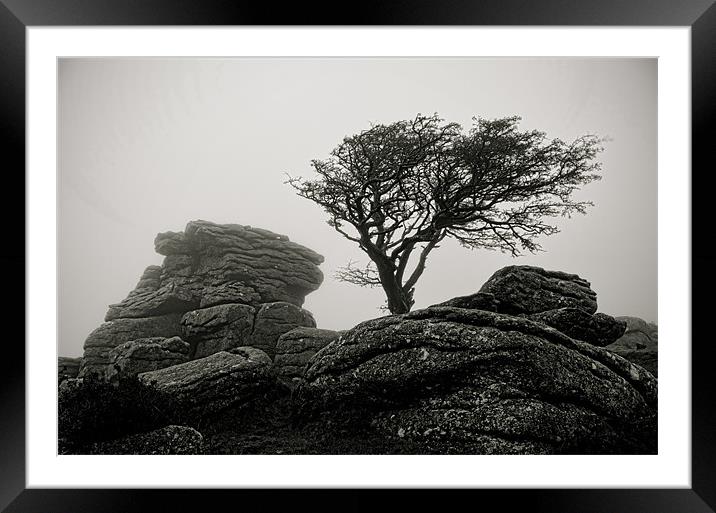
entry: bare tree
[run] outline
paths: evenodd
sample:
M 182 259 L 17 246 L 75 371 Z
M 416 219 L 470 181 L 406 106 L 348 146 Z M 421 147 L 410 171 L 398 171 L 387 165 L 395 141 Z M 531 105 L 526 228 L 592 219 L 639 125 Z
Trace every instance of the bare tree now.
M 542 131 L 519 131 L 519 116 L 492 120 L 473 118 L 473 127 L 466 134 L 459 124 L 445 122 L 436 115 L 430 116 L 419 115 L 413 120 L 374 125 L 359 134 L 344 138 L 326 160 L 312 160 L 312 166 L 318 176 L 314 179 L 288 177 L 287 181 L 300 195 L 320 205 L 329 215 L 328 224 L 348 239 L 356 243 L 370 258 L 371 264 L 362 269 L 351 262 L 337 274 L 338 279 L 364 286 L 383 286 L 390 312 L 403 313 L 411 310 L 415 285 L 425 269 L 427 256 L 448 236 L 471 248 L 499 249 L 515 256 L 522 250 L 539 251 L 538 236 L 554 234 L 559 230 L 542 219 L 584 212 L 590 202 L 573 201 L 570 195 L 583 184 L 599 179 L 600 164 L 595 159 L 603 141 L 592 135 L 582 136 L 570 143 L 557 139 L 548 140 Z

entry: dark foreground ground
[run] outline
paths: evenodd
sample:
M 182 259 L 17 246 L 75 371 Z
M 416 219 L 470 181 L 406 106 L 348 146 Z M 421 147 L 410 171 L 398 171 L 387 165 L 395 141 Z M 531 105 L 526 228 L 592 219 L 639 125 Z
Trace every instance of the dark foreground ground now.
M 349 419 L 334 413 L 331 418 L 315 418 L 298 422 L 294 413 L 290 390 L 274 391 L 248 405 L 240 406 L 195 420 L 146 416 L 146 408 L 127 408 L 125 398 L 111 396 L 99 388 L 95 396 L 73 398 L 72 402 L 60 402 L 60 434 L 59 454 L 228 454 L 232 455 L 249 454 L 323 454 L 416 454 L 421 450 L 405 440 L 388 440 L 372 431 L 368 425 L 363 424 L 353 416 Z M 168 424 L 190 426 L 201 433 L 203 442 L 198 446 L 180 439 L 170 442 L 171 448 L 163 448 L 145 440 L 140 444 L 132 437 L 137 434 L 154 430 Z M 137 401 L 136 390 L 127 393 L 129 401 Z M 72 423 L 70 430 L 66 427 L 73 419 L 82 418 L 82 422 Z
M 154 454 L 259 455 L 282 454 L 311 455 L 377 455 L 442 453 L 438 451 L 428 451 L 410 440 L 380 435 L 354 411 L 348 412 L 333 411 L 331 415 L 303 418 L 295 413 L 290 391 L 282 390 L 273 392 L 248 405 L 240 406 L 191 422 L 180 422 L 201 432 L 201 441 L 198 445 L 195 440 L 182 440 L 182 434 L 176 435 L 167 443 L 166 438 L 159 438 L 157 444 L 145 439 L 140 443 L 132 435 L 161 427 L 159 420 L 153 419 L 152 424 L 130 423 L 112 427 L 110 417 L 102 417 L 92 425 L 87 424 L 72 439 L 62 438 L 59 445 L 59 454 Z M 643 454 L 653 453 L 650 447 L 657 448 L 655 436 L 653 440 L 641 440 L 629 447 L 641 446 L 639 450 L 626 452 Z M 652 430 L 632 425 L 630 431 L 647 432 Z M 178 424 L 177 419 L 172 419 L 171 425 Z M 655 417 L 646 422 L 657 422 Z M 128 418 L 135 412 L 127 412 Z M 594 452 L 602 452 L 596 446 Z M 121 431 L 111 430 L 115 427 Z
M 390 441 L 372 432 L 369 427 L 353 424 L 349 426 L 341 422 L 328 419 L 320 419 L 307 423 L 298 423 L 292 420 L 290 414 L 290 399 L 282 398 L 275 402 L 264 405 L 250 412 L 227 412 L 201 431 L 204 436 L 204 446 L 202 454 L 292 454 L 315 455 L 362 454 L 413 454 L 419 451 L 413 445 L 403 441 Z

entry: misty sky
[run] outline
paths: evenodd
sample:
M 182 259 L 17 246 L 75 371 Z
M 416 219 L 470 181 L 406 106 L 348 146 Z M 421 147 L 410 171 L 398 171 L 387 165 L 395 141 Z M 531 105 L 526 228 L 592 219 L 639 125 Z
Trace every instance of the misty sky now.
M 280 233 L 325 255 L 323 286 L 308 296 L 304 307 L 312 312 L 321 328 L 346 329 L 361 321 L 382 315 L 383 292 L 335 281 L 333 272 L 349 260 L 368 262 L 364 254 L 325 223 L 327 216 L 318 206 L 297 196 L 285 182 L 285 173 L 311 177 L 310 159 L 326 157 L 342 138 L 368 128 L 371 122 L 388 122 L 434 113 L 469 128 L 472 117 L 522 116 L 522 129 L 538 129 L 567 141 L 587 133 L 610 137 L 602 154 L 603 180 L 586 185 L 574 198 L 595 202 L 587 215 L 555 220 L 562 232 L 540 240 L 545 252 L 514 258 L 498 252 L 465 249 L 448 240 L 431 254 L 415 293 L 415 309 L 477 290 L 494 271 L 506 265 L 528 264 L 575 273 L 590 281 L 598 295 L 599 311 L 614 315 L 633 315 L 657 321 L 657 64 L 655 59 L 533 58 L 302 58 L 61 59 L 59 65 L 58 177 L 59 355 L 79 356 L 86 336 L 102 322 L 108 304 L 121 301 L 136 284 L 145 267 L 163 260 L 152 248 L 157 232 L 182 230 L 188 221 L 197 219 L 256 226 Z

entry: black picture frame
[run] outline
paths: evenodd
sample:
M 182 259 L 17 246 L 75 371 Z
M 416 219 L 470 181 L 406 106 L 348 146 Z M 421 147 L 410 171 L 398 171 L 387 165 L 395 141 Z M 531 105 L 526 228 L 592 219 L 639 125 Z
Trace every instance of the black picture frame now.
M 24 338 L 24 279 L 29 270 L 25 262 L 24 176 L 25 160 L 25 29 L 34 26 L 119 25 L 422 25 L 691 26 L 692 60 L 692 327 L 692 489 L 555 489 L 449 490 L 451 503 L 465 502 L 479 509 L 522 510 L 556 513 L 573 512 L 716 512 L 716 402 L 711 378 L 715 351 L 707 330 L 714 281 L 712 269 L 716 259 L 710 251 L 709 195 L 713 194 L 712 149 L 716 135 L 716 7 L 713 0 L 597 0 L 587 2 L 499 0 L 477 2 L 468 0 L 361 2 L 350 9 L 296 3 L 279 6 L 269 3 L 216 0 L 0 0 L 0 143 L 3 148 L 3 183 L 6 194 L 2 205 L 4 250 L 0 256 L 4 274 L 6 335 L 0 365 L 0 509 L 9 512 L 50 511 L 54 513 L 96 511 L 110 512 L 149 511 L 198 511 L 219 503 L 236 509 L 255 502 L 270 511 L 282 507 L 308 507 L 315 510 L 357 510 L 384 504 L 387 498 L 400 500 L 405 510 L 413 505 L 446 507 L 444 492 L 421 490 L 282 490 L 108 490 L 25 489 L 25 352 L 20 340 Z

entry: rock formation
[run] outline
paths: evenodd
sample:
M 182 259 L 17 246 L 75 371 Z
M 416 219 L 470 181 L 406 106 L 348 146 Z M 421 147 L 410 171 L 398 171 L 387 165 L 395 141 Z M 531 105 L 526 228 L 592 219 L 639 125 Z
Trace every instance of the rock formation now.
M 162 316 L 139 318 L 123 318 L 104 323 L 94 330 L 87 338 L 84 345 L 84 354 L 80 370 L 80 376 L 84 376 L 89 372 L 105 375 L 110 361 L 109 352 L 117 346 L 133 340 L 154 337 L 170 338 L 181 335 L 181 313 L 171 313 Z
M 626 324 L 626 330 L 622 336 L 611 344 L 607 346 L 607 348 L 626 359 L 643 367 L 650 371 L 656 377 L 658 373 L 658 329 L 657 325 L 636 317 L 629 317 L 625 316 L 616 318 Z
M 255 308 L 249 305 L 237 304 L 223 304 L 188 312 L 181 318 L 182 333 L 185 338 L 192 341 L 193 345 L 192 357 L 200 358 L 235 347 L 243 345 L 242 342 L 249 339 L 253 329 L 255 313 Z
M 590 314 L 578 308 L 567 307 L 531 314 L 528 318 L 552 327 L 573 338 L 580 340 L 602 347 L 612 343 L 620 337 L 626 328 L 626 323 L 603 313 Z
M 355 423 L 363 422 L 390 439 L 411 441 L 423 453 L 528 454 L 581 453 L 652 453 L 656 451 L 656 421 L 657 381 L 650 373 L 603 348 L 570 336 L 540 320 L 529 318 L 533 315 L 557 309 L 572 316 L 577 308 L 584 319 L 591 319 L 597 309 L 596 296 L 586 281 L 577 276 L 529 267 L 515 266 L 498 271 L 477 294 L 406 314 L 389 316 L 364 322 L 343 334 L 313 357 L 296 392 L 301 417 L 308 419 L 322 416 L 341 417 Z M 601 333 L 623 331 L 623 324 L 608 316 L 598 317 L 592 326 Z
M 190 358 L 199 358 L 240 346 L 257 346 L 272 356 L 279 336 L 298 326 L 315 327 L 315 322 L 311 314 L 301 308 L 306 295 L 320 286 L 323 276 L 318 266 L 324 259 L 312 250 L 290 241 L 287 237 L 266 230 L 233 224 L 221 225 L 203 221 L 188 222 L 184 231 L 160 233 L 155 240 L 155 251 L 165 256 L 162 266 L 147 266 L 134 290 L 121 302 L 110 306 L 103 324 L 87 337 L 80 376 L 90 372 L 105 374 L 110 361 L 110 351 L 117 346 L 133 340 L 155 337 L 169 338 L 179 336 L 190 344 Z
M 274 366 L 277 376 L 287 379 L 289 383 L 295 378 L 301 378 L 306 366 L 317 352 L 339 337 L 340 333 L 335 331 L 315 328 L 296 328 L 279 336 L 274 361 Z
M 222 351 L 209 356 L 158 370 L 143 373 L 138 376 L 142 382 L 172 397 L 178 406 L 187 417 L 200 419 L 207 414 L 215 413 L 232 406 L 248 404 L 257 396 L 272 387 L 271 360 L 262 350 L 249 347 L 238 347 L 228 352 Z
M 236 426 L 248 443 L 277 426 L 304 442 L 306 434 L 320 432 L 343 433 L 349 451 L 360 452 L 361 439 L 414 454 L 647 454 L 656 452 L 657 382 L 647 363 L 642 367 L 619 355 L 656 349 L 656 327 L 642 321 L 597 313 L 597 297 L 589 282 L 576 275 L 527 266 L 510 266 L 496 272 L 478 292 L 420 310 L 373 319 L 341 332 L 318 329 L 312 315 L 301 307 L 305 295 L 321 284 L 321 256 L 276 234 L 254 228 L 197 221 L 188 224 L 185 232 L 160 234 L 154 242 L 165 263 L 147 268 L 134 291 L 123 301 L 110 307 L 105 323 L 92 332 L 86 341 L 81 373 L 98 372 L 111 380 L 138 375 L 138 386 L 171 405 L 174 424 L 201 425 L 207 441 L 221 439 L 213 424 Z M 97 445 L 91 450 L 103 453 L 163 453 L 200 452 L 201 435 L 174 425 L 160 430 Z M 65 380 L 59 390 L 65 394 L 82 385 L 82 378 Z M 242 433 L 257 422 L 256 433 Z
M 110 380 L 116 380 L 124 377 L 135 376 L 141 373 L 156 370 L 175 365 L 188 361 L 190 345 L 178 337 L 167 338 L 157 337 L 133 340 L 120 345 L 110 350 L 106 377 Z
M 263 305 L 256 315 L 253 331 L 250 338 L 250 345 L 262 349 L 271 357 L 275 356 L 276 345 L 280 336 L 298 327 L 305 327 L 314 328 L 316 324 L 312 314 L 287 302 L 276 302 Z
M 496 271 L 481 288 L 480 293 L 491 294 L 500 305 L 500 311 L 511 314 L 531 314 L 568 307 L 578 308 L 592 315 L 597 309 L 596 293 L 590 288 L 590 283 L 576 275 L 558 271 L 549 271 L 538 267 L 526 266 L 509 266 Z
M 552 327 L 571 337 L 594 345 L 605 346 L 614 342 L 623 334 L 626 328 L 626 323 L 603 313 L 595 313 L 597 309 L 596 294 L 591 288 L 590 283 L 576 275 L 557 271 L 550 271 L 531 266 L 509 266 L 496 271 L 476 294 L 454 298 L 434 306 L 444 306 L 482 310 L 528 318 Z

